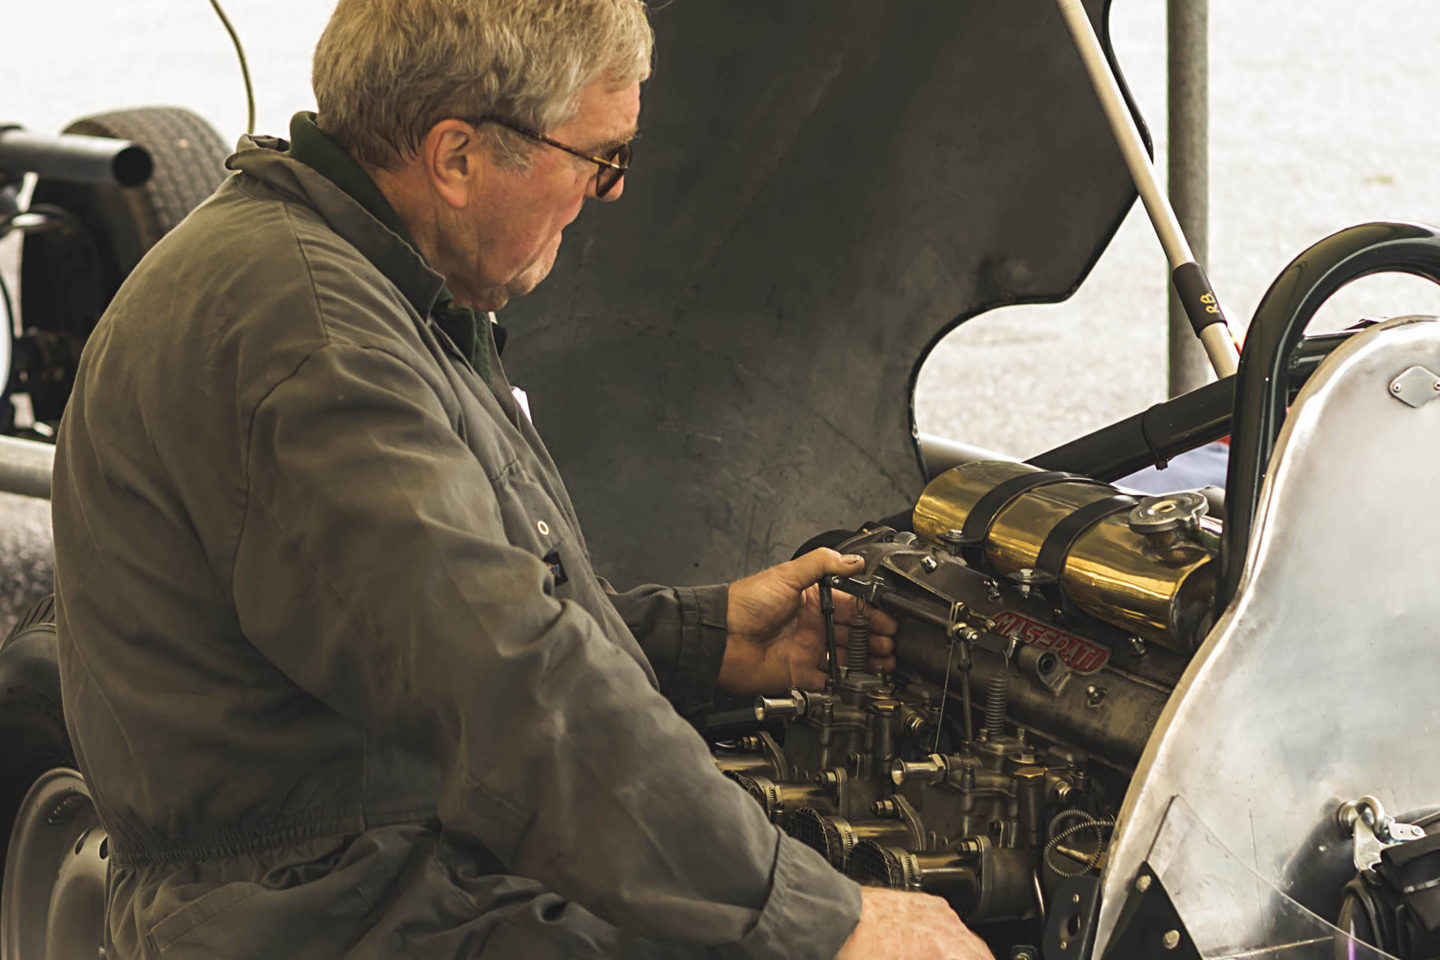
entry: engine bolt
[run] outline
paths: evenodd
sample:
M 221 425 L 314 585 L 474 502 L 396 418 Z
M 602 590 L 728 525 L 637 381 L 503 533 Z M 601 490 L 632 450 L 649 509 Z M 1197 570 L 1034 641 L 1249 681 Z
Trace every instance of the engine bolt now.
M 1130 636 L 1129 643 L 1133 654 L 1138 657 L 1142 657 L 1146 655 L 1148 651 L 1144 641 L 1140 637 Z
M 1087 705 L 1092 708 L 1097 707 L 1102 704 L 1107 695 L 1106 688 L 1092 685 L 1086 688 Z
M 927 555 L 920 560 L 920 565 L 926 573 L 933 573 L 939 566 L 938 562 L 933 556 Z

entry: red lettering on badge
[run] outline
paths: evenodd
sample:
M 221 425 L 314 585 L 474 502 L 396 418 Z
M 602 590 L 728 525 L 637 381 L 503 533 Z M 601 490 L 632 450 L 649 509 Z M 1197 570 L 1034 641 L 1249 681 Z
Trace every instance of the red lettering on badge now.
M 1003 611 L 994 618 L 994 632 L 1003 636 L 1012 637 L 1031 645 L 1054 652 L 1067 665 L 1078 674 L 1089 674 L 1099 671 L 1108 661 L 1110 651 L 1102 645 L 1069 633 L 1051 625 L 1025 617 L 1010 611 Z

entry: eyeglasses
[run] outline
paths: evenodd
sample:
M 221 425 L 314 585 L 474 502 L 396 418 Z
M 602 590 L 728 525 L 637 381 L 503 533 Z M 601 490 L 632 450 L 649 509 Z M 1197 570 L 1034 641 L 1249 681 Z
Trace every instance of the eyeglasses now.
M 627 142 L 616 147 L 605 156 L 596 156 L 576 149 L 533 130 L 493 116 L 483 116 L 478 122 L 496 124 L 528 138 L 556 148 L 586 161 L 595 163 L 598 168 L 596 179 L 596 197 L 605 197 L 623 177 L 631 162 L 633 151 L 631 143 Z

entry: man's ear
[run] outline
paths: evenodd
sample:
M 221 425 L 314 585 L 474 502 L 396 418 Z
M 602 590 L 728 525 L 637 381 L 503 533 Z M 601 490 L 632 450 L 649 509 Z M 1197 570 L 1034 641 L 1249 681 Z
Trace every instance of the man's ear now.
M 448 204 L 457 209 L 466 207 L 477 186 L 489 173 L 490 153 L 477 138 L 475 128 L 461 120 L 451 118 L 438 123 L 429 130 L 422 143 L 421 155 L 426 173 L 434 189 Z

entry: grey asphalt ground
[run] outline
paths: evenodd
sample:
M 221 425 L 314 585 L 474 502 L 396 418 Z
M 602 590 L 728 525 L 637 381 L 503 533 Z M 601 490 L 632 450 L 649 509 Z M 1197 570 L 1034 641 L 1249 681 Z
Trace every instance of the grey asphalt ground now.
M 1369 219 L 1394 218 L 1440 222 L 1440 130 L 1434 122 L 1435 93 L 1440 87 L 1440 1 L 1374 0 L 1364 5 L 1338 0 L 1211 0 L 1211 232 L 1208 271 L 1232 318 L 1248 319 L 1270 281 L 1297 252 L 1336 229 Z M 917 416 L 922 430 L 1025 456 L 1162 400 L 1165 387 L 1165 262 L 1138 207 L 1077 295 L 1065 304 L 1000 310 L 965 325 L 933 351 L 918 382 Z M 81 0 L 4 0 L 0 62 L 0 121 L 19 121 L 35 132 L 56 132 L 70 119 L 119 106 L 178 103 L 207 117 L 229 140 L 243 130 L 245 119 L 240 74 L 228 39 L 205 0 L 157 0 L 135 5 Z M 309 55 L 332 5 L 326 0 L 229 0 L 226 8 L 245 41 L 256 86 L 260 132 L 283 132 L 292 111 L 310 106 Z M 1117 54 L 1157 143 L 1160 166 L 1164 170 L 1164 1 L 1115 0 L 1111 24 Z M 1440 293 L 1419 279 L 1376 278 L 1340 294 L 1318 323 L 1341 327 L 1359 316 L 1440 311 Z M 1056 15 L 1049 0 L 993 0 L 1034 4 L 1037 17 Z

